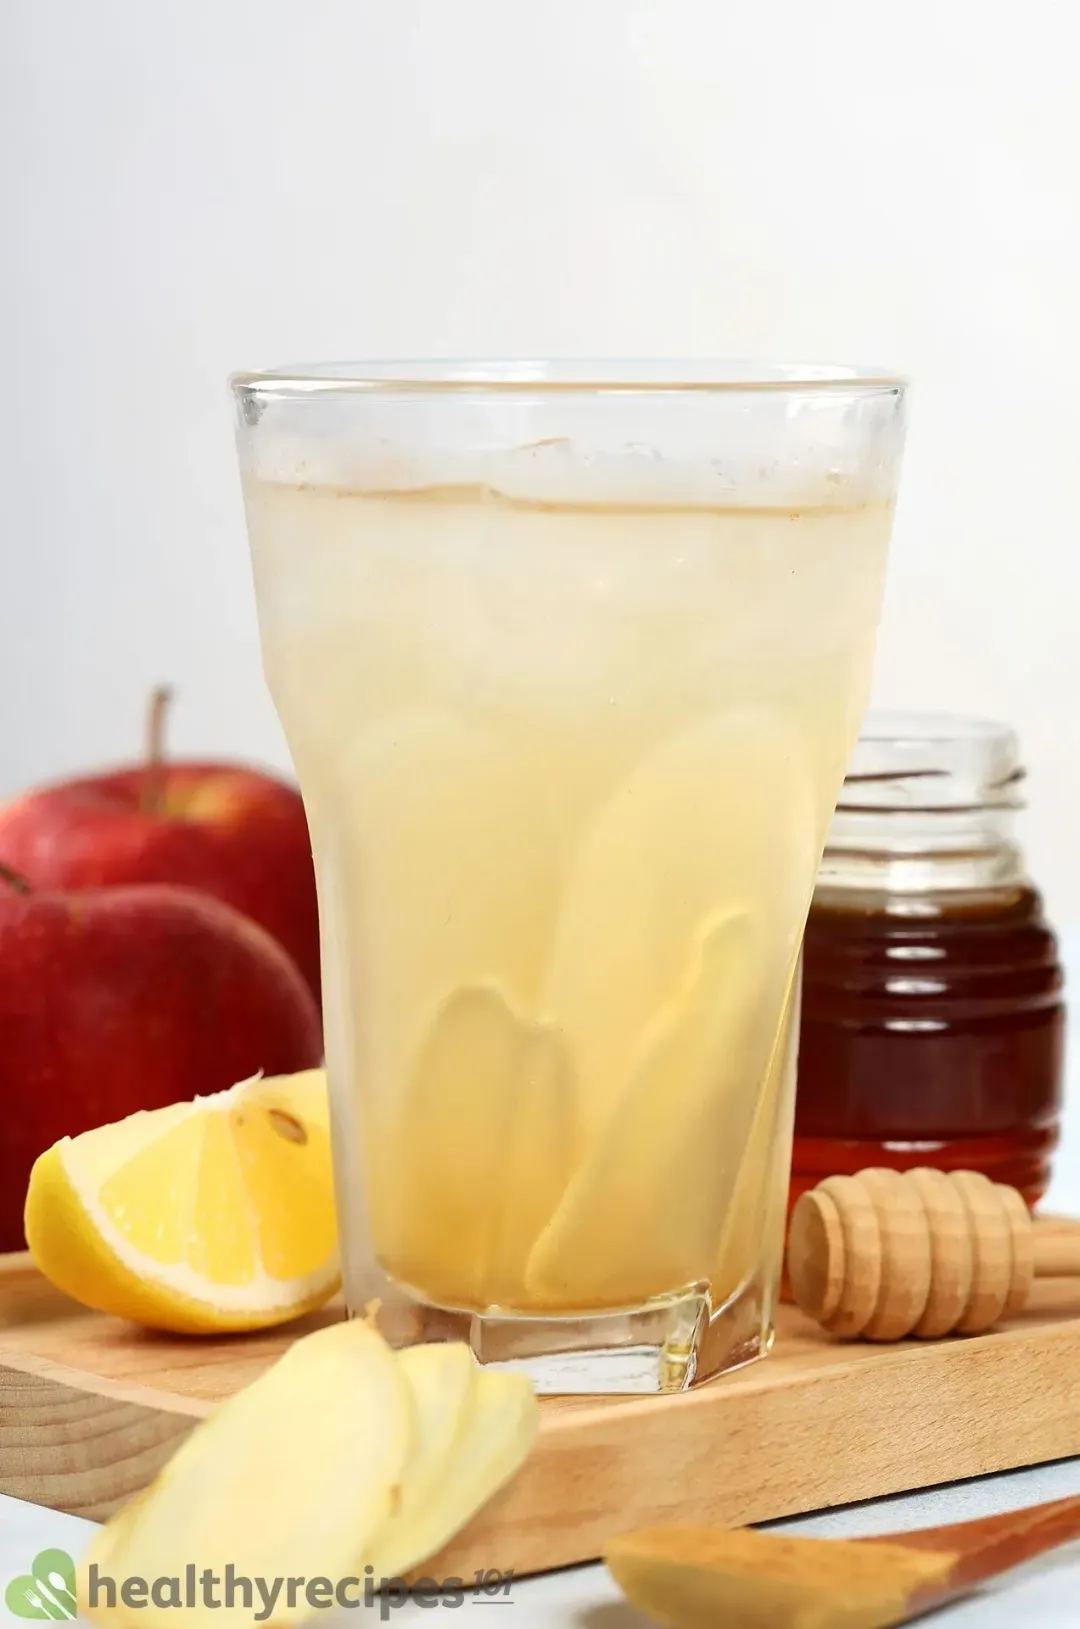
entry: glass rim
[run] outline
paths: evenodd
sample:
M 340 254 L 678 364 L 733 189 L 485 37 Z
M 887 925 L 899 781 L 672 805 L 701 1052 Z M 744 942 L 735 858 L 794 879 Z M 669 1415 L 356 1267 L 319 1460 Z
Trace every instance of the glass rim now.
M 236 396 L 272 397 L 372 393 L 518 394 L 701 393 L 903 393 L 909 382 L 906 376 L 886 368 L 820 363 L 791 363 L 713 359 L 603 359 L 498 360 L 377 359 L 353 362 L 305 363 L 230 374 L 229 385 Z

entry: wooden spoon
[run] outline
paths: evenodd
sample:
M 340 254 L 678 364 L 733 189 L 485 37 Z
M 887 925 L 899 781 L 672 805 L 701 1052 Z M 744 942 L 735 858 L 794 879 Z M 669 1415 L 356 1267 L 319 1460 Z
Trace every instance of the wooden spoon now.
M 803 1538 L 746 1529 L 675 1527 L 638 1530 L 610 1541 L 604 1559 L 629 1600 L 665 1629 L 837 1629 L 888 1629 L 971 1593 L 981 1582 L 1080 1535 L 1080 1497 L 1072 1497 L 965 1523 L 858 1540 Z

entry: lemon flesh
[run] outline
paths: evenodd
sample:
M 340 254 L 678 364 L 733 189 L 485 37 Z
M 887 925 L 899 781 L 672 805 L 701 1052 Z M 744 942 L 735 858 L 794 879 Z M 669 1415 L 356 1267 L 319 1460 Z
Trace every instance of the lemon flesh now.
M 289 1076 L 253 1079 L 218 1094 L 136 1115 L 56 1144 L 38 1159 L 31 1174 L 25 1214 L 27 1243 L 38 1268 L 52 1283 L 84 1304 L 153 1327 L 187 1333 L 262 1328 L 281 1322 L 322 1303 L 338 1288 L 339 1275 L 325 1075 L 320 1069 Z

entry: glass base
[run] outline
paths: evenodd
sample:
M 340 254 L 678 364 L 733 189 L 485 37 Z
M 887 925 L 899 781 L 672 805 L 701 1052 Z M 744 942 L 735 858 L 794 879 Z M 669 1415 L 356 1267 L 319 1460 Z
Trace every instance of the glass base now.
M 774 1297 L 754 1278 L 714 1309 L 708 1285 L 694 1285 L 681 1294 L 656 1300 L 634 1310 L 576 1318 L 551 1318 L 454 1311 L 410 1299 L 405 1315 L 379 1321 L 392 1344 L 455 1340 L 467 1343 L 482 1366 L 526 1372 L 539 1395 L 654 1395 L 681 1392 L 765 1355 L 772 1345 Z

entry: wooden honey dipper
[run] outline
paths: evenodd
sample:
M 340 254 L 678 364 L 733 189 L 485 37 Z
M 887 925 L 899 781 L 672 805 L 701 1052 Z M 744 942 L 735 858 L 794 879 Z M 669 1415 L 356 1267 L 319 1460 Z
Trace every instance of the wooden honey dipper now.
M 981 1334 L 1025 1305 L 1034 1276 L 1080 1276 L 1080 1236 L 1038 1235 L 1021 1194 L 976 1172 L 920 1168 L 904 1172 L 872 1167 L 853 1176 L 832 1176 L 799 1198 L 790 1218 L 787 1267 L 793 1298 L 802 1310 L 836 1336 L 889 1342 L 910 1335 L 931 1339 L 950 1333 Z

